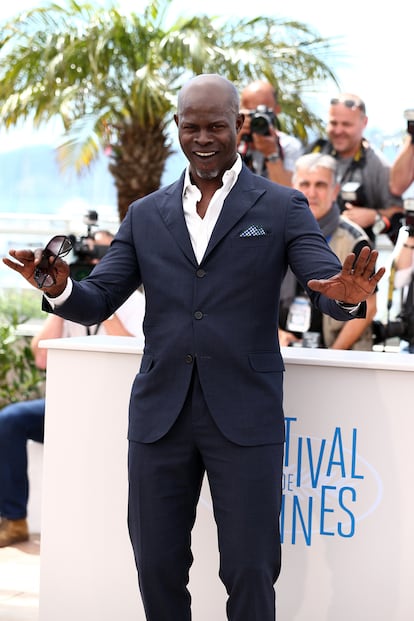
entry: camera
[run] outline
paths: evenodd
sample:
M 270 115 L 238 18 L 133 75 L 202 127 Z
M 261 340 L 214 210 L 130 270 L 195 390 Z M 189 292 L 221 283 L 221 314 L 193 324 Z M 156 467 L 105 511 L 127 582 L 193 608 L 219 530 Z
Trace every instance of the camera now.
M 250 112 L 249 115 L 251 119 L 250 125 L 250 129 L 251 133 L 255 133 L 263 136 L 270 135 L 270 127 L 274 127 L 277 126 L 277 119 L 276 115 L 272 109 L 268 108 L 264 105 L 259 105 L 256 109 Z
M 404 112 L 404 117 L 407 121 L 407 131 L 411 136 L 411 142 L 414 143 L 414 109 L 406 109 Z
M 267 136 L 271 135 L 270 127 L 274 127 L 279 129 L 279 123 L 276 115 L 272 109 L 267 107 L 264 105 L 258 105 L 256 109 L 249 111 L 248 115 L 250 119 L 250 133 L 244 132 L 241 136 L 238 151 L 241 156 L 243 161 L 250 169 L 259 174 L 262 174 L 261 167 L 254 160 L 252 148 L 253 139 L 252 134 L 257 134 L 263 136 Z
M 401 311 L 394 321 L 389 321 L 386 325 L 378 320 L 372 321 L 373 344 L 385 343 L 386 340 L 396 337 L 400 339 L 408 342 L 408 349 L 409 353 L 414 353 L 414 278 L 412 276 L 404 302 L 401 307 Z
M 344 183 L 341 187 L 340 192 L 340 196 L 343 202 L 347 202 L 356 205 L 361 206 L 365 204 L 365 195 L 362 184 L 357 181 L 349 181 Z
M 95 260 L 100 260 L 107 252 L 109 246 L 95 244 L 94 239 L 93 227 L 98 227 L 98 213 L 93 210 L 89 210 L 84 216 L 83 221 L 87 227 L 87 231 L 86 235 L 78 237 L 72 233 L 68 236 L 72 244 L 73 252 L 75 260 L 70 266 L 70 271 L 71 277 L 75 280 L 81 280 L 89 275 L 96 262 Z
M 414 307 L 408 308 L 406 303 L 404 309 L 396 319 L 385 324 L 377 320 L 372 321 L 373 343 L 374 345 L 384 343 L 391 338 L 397 337 L 400 339 L 408 342 L 408 349 L 410 353 L 414 353 Z

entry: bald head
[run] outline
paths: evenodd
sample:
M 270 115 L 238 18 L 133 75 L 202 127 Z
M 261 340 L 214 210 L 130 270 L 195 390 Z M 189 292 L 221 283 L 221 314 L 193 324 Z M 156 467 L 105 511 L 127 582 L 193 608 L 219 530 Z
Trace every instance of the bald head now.
M 275 111 L 276 113 L 280 111 L 277 99 L 277 95 L 275 89 L 268 81 L 258 80 L 251 83 L 242 90 L 241 97 L 241 108 L 251 110 L 256 109 L 258 105 L 263 105 Z
M 178 115 L 182 114 L 183 109 L 188 105 L 190 97 L 192 105 L 197 105 L 197 101 L 203 102 L 212 92 L 222 99 L 223 105 L 236 114 L 239 112 L 239 96 L 236 87 L 228 80 L 217 74 L 200 74 L 189 80 L 181 89 L 178 96 L 177 109 Z

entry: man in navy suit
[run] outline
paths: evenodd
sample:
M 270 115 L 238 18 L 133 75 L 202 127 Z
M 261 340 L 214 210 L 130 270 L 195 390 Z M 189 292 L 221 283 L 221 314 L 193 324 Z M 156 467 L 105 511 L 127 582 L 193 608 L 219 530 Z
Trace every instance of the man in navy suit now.
M 314 305 L 341 321 L 364 315 L 366 298 L 373 292 L 385 269 L 375 270 L 377 252 L 363 249 L 356 261 L 350 254 L 342 265 L 328 246 L 302 194 L 253 174 L 243 165 L 237 151 L 237 135 L 243 124 L 236 87 L 218 75 L 197 75 L 180 90 L 176 119 L 181 147 L 190 164 L 178 181 L 132 204 L 107 254 L 89 277 L 80 282 L 72 282 L 65 261 L 50 259 L 54 283 L 43 288 L 45 308 L 78 323 L 95 324 L 110 316 L 141 283 L 146 294 L 145 346 L 141 367 L 132 387 L 129 418 L 129 527 L 146 615 L 149 621 L 191 621 L 190 597 L 187 587 L 191 562 L 191 536 L 203 475 L 208 474 L 218 532 L 221 578 L 228 592 L 227 616 L 230 621 L 273 621 L 275 617 L 275 585 L 280 569 L 279 520 L 284 433 L 282 402 L 283 363 L 278 342 L 278 314 L 280 286 L 288 264 L 308 292 Z M 12 251 L 3 261 L 35 285 L 34 270 L 41 258 L 41 250 Z

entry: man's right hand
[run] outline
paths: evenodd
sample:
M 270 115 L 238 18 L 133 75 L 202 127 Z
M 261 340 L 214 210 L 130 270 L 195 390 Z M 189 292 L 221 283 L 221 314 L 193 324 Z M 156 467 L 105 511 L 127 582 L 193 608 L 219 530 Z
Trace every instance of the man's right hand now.
M 40 289 L 34 277 L 36 267 L 41 262 L 43 249 L 39 248 L 33 251 L 26 249 L 19 250 L 11 249 L 8 257 L 3 257 L 3 262 L 6 266 L 19 273 L 35 288 Z M 63 259 L 59 258 L 50 257 L 51 267 L 51 272 L 54 278 L 54 284 L 50 286 L 40 288 L 46 295 L 52 298 L 60 295 L 65 289 L 70 273 L 70 267 Z

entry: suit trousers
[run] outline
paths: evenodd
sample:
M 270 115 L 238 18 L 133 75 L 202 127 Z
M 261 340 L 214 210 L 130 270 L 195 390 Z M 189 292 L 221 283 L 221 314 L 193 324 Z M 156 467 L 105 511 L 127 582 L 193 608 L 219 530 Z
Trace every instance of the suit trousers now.
M 227 591 L 227 619 L 234 621 L 275 621 L 275 586 L 281 563 L 279 523 L 283 453 L 283 444 L 241 446 L 230 441 L 218 429 L 207 407 L 196 370 L 183 409 L 170 431 L 158 441 L 151 443 L 129 442 L 129 495 L 128 526 L 138 572 L 139 585 L 147 621 L 191 621 L 191 596 L 188 590 L 189 570 L 192 563 L 191 536 L 204 473 L 208 476 L 217 528 L 220 559 L 220 577 Z

